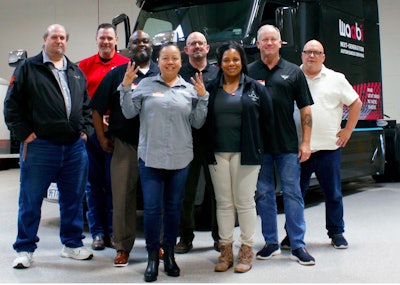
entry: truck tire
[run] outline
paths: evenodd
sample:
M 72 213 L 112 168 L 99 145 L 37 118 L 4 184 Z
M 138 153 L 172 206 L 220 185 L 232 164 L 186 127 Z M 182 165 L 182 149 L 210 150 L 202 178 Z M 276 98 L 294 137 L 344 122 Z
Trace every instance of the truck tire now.
M 400 124 L 397 124 L 396 127 L 394 139 L 394 162 L 393 169 L 394 167 L 393 174 L 393 181 L 399 182 L 400 180 Z
M 398 124 L 394 127 L 385 129 L 385 167 L 384 174 L 380 175 L 373 175 L 373 179 L 377 182 L 391 182 L 395 181 L 396 182 L 400 181 L 400 124 Z

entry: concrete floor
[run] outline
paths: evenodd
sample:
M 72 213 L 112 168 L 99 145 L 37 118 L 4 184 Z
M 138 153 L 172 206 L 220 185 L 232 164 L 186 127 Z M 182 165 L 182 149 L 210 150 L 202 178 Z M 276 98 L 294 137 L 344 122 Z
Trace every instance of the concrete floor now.
M 219 254 L 212 249 L 212 241 L 210 232 L 196 232 L 193 251 L 183 255 L 176 255 L 177 262 L 181 269 L 181 277 L 175 278 L 166 276 L 161 262 L 158 282 L 171 283 L 371 283 L 400 283 L 400 269 L 399 265 L 400 249 L 399 243 L 400 229 L 400 183 L 375 183 L 369 178 L 362 181 L 345 185 L 344 196 L 346 231 L 345 235 L 350 244 L 348 250 L 337 250 L 332 247 L 326 233 L 324 223 L 324 205 L 316 194 L 308 200 L 305 212 L 307 224 L 306 242 L 309 251 L 316 259 L 316 265 L 310 267 L 302 266 L 289 259 L 290 253 L 284 250 L 280 256 L 267 261 L 254 260 L 252 270 L 243 274 L 234 273 L 232 269 L 223 273 L 217 273 L 212 270 Z M 109 249 L 94 252 L 94 258 L 90 261 L 77 261 L 60 257 L 61 244 L 58 236 L 59 224 L 58 204 L 43 202 L 42 219 L 38 234 L 40 239 L 31 268 L 23 270 L 12 269 L 12 262 L 15 256 L 12 245 L 15 240 L 17 216 L 19 169 L 0 170 L 0 215 L 1 219 L 0 242 L 0 282 L 9 283 L 142 283 L 147 256 L 142 232 L 138 237 L 128 266 L 124 268 L 116 268 L 111 265 L 116 251 Z M 257 223 L 254 252 L 258 251 L 264 244 L 260 230 L 260 219 Z M 283 238 L 284 214 L 278 214 L 280 238 Z M 84 244 L 90 246 L 92 240 L 86 230 Z M 240 245 L 236 242 L 234 246 L 236 254 Z M 235 237 L 237 240 L 238 228 L 235 228 Z

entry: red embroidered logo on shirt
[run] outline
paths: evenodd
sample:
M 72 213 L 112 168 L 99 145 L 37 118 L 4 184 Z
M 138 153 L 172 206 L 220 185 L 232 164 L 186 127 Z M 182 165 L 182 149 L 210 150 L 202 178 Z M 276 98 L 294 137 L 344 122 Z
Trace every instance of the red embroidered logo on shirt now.
M 12 87 L 14 85 L 15 77 L 13 74 L 12 76 L 9 83 L 9 87 Z

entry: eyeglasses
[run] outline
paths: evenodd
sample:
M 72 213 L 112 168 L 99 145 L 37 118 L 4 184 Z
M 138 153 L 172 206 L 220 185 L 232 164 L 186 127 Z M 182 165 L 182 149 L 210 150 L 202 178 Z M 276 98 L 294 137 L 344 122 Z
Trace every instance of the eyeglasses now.
M 304 54 L 308 56 L 314 55 L 315 56 L 319 56 L 323 54 L 323 52 L 321 51 L 316 51 L 306 50 L 302 52 L 304 53 Z
M 203 46 L 207 44 L 206 42 L 202 41 L 194 41 L 186 44 L 188 45 L 186 46 L 190 46 L 195 47 L 196 45 Z

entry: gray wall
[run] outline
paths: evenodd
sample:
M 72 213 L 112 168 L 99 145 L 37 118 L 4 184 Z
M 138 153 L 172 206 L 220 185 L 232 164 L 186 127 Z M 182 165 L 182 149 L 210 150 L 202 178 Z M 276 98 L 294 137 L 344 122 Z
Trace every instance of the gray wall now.
M 67 54 L 71 60 L 77 61 L 98 51 L 95 44 L 95 30 L 100 22 L 110 22 L 112 18 L 121 13 L 125 13 L 130 17 L 132 27 L 138 12 L 135 0 L 7 0 L 0 0 L 0 7 L 0 77 L 8 80 L 12 73 L 12 68 L 8 67 L 7 61 L 8 51 L 23 48 L 27 50 L 29 55 L 37 54 L 40 50 L 42 43 L 42 36 L 45 29 L 49 24 L 58 23 L 65 25 L 71 34 L 67 50 Z M 400 96 L 398 96 L 398 87 L 400 80 L 400 53 L 398 32 L 400 9 L 400 1 L 390 0 L 378 0 L 380 19 L 381 45 L 383 76 L 384 113 L 400 122 Z M 125 43 L 120 37 L 120 47 Z M 122 36 L 124 31 L 119 31 Z
M 392 118 L 397 120 L 400 124 L 400 98 L 399 94 L 400 76 L 400 39 L 398 30 L 400 25 L 400 1 L 396 0 L 378 0 L 378 4 L 380 23 L 381 46 L 382 66 L 382 71 L 383 81 L 382 86 L 384 109 L 384 113 Z
M 0 0 L 0 7 L 0 77 L 5 78 L 8 80 L 11 76 L 13 69 L 8 66 L 8 55 L 9 51 L 19 49 L 26 49 L 29 56 L 36 55 L 41 49 L 43 40 L 42 36 L 45 30 L 50 24 L 57 23 L 64 25 L 70 33 L 66 54 L 73 61 L 77 61 L 97 52 L 97 47 L 95 43 L 95 35 L 98 24 L 105 22 L 111 22 L 112 18 L 122 13 L 126 14 L 130 17 L 132 26 L 139 10 L 136 6 L 136 0 L 27 0 Z M 122 29 L 121 32 L 121 43 L 125 43 Z

